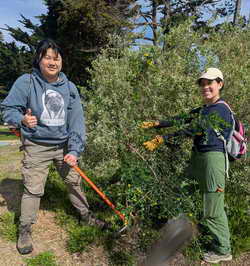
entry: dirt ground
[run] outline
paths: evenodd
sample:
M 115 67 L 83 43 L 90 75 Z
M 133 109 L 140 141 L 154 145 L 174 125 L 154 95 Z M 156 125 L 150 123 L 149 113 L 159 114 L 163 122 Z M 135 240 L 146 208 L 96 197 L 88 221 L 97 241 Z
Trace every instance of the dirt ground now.
M 75 265 L 90 266 L 105 266 L 109 265 L 108 261 L 108 257 L 105 250 L 101 247 L 91 246 L 88 252 L 84 252 L 81 254 L 69 254 L 66 250 L 66 245 L 67 235 L 65 231 L 55 223 L 55 214 L 51 211 L 41 209 L 39 212 L 38 220 L 37 224 L 33 226 L 33 236 L 34 250 L 31 254 L 23 256 L 17 252 L 15 243 L 5 240 L 0 237 L 0 266 L 12 266 L 26 265 L 25 260 L 23 259 L 33 257 L 45 251 L 51 251 L 56 257 L 58 265 L 67 266 Z M 22 154 L 18 150 L 18 143 L 13 142 L 13 145 L 5 146 L 0 146 L 0 216 L 8 211 L 17 212 L 20 210 L 20 202 L 22 191 L 21 175 L 20 172 Z M 219 265 L 242 266 L 250 266 L 250 254 L 246 254 L 229 263 L 222 263 Z M 191 264 L 186 262 L 182 254 L 178 253 L 172 260 L 171 263 L 165 264 L 171 266 L 187 266 Z M 191 265 L 209 265 L 202 262 L 198 262 Z

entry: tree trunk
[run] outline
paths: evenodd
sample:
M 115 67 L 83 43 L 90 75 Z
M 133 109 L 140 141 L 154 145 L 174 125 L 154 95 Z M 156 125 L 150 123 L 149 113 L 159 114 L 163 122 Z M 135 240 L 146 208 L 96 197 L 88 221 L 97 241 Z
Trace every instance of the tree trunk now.
M 171 0 L 164 0 L 164 29 L 165 33 L 168 26 L 169 22 L 170 24 L 171 12 Z M 163 50 L 167 49 L 166 48 L 166 40 L 164 40 L 163 46 Z
M 165 24 L 168 24 L 169 20 L 171 16 L 171 0 L 164 0 L 164 16 Z
M 234 13 L 233 24 L 236 25 L 238 24 L 239 17 L 240 15 L 242 0 L 236 0 L 235 12 Z
M 152 3 L 152 23 L 153 39 L 153 43 L 155 47 L 157 44 L 157 5 L 155 0 L 153 0 Z

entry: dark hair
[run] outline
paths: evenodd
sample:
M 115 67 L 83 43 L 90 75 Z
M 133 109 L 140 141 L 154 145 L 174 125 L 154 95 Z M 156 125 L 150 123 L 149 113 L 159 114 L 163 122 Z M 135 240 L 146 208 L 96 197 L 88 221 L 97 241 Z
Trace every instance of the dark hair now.
M 221 92 L 224 87 L 224 82 L 221 78 L 217 77 L 218 78 L 214 79 L 217 83 L 223 82 L 223 85 L 220 90 Z M 201 83 L 202 78 L 200 79 L 198 79 L 197 82 L 200 87 Z M 212 79 L 211 82 L 213 81 Z
M 45 39 L 41 41 L 40 41 L 37 46 L 33 62 L 33 67 L 39 69 L 40 69 L 39 64 L 41 60 L 46 54 L 47 51 L 50 47 L 56 54 L 60 54 L 62 58 L 63 56 L 63 54 L 61 49 L 53 40 L 49 39 Z

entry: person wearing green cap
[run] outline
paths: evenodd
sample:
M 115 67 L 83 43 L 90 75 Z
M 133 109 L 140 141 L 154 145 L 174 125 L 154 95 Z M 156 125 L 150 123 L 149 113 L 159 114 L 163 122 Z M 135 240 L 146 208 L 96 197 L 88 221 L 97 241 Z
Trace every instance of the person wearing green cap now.
M 228 261 L 232 260 L 230 239 L 230 235 L 227 216 L 225 212 L 224 204 L 225 179 L 227 172 L 228 161 L 224 147 L 224 143 L 219 139 L 215 130 L 209 125 L 202 124 L 197 128 L 191 128 L 191 124 L 185 129 L 163 136 L 158 135 L 153 139 L 144 143 L 143 144 L 147 150 L 153 151 L 160 145 L 168 142 L 169 138 L 173 138 L 177 136 L 193 136 L 193 144 L 191 162 L 192 175 L 198 180 L 203 196 L 203 222 L 206 226 L 213 237 L 211 244 L 211 250 L 204 254 L 203 260 L 209 263 L 218 263 L 221 261 Z M 201 107 L 194 109 L 190 112 L 189 116 L 184 119 L 184 123 L 189 124 L 196 117 L 195 114 L 199 115 L 204 122 L 212 113 L 216 113 L 222 122 L 226 122 L 221 125 L 220 132 L 227 141 L 233 126 L 233 121 L 230 110 L 222 101 L 220 97 L 220 93 L 224 85 L 224 78 L 222 72 L 216 68 L 209 68 L 201 74 L 197 81 L 201 91 L 201 95 L 205 104 Z M 183 118 L 177 116 L 165 121 L 143 122 L 141 128 L 160 128 L 173 126 L 175 122 Z

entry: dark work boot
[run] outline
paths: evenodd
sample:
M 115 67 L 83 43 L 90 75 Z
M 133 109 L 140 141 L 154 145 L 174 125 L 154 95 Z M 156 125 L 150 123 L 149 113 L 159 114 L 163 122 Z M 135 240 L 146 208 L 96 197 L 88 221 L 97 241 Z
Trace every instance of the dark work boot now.
M 89 212 L 85 215 L 81 215 L 80 219 L 81 221 L 82 222 L 87 225 L 91 226 L 95 226 L 101 229 L 101 230 L 106 229 L 106 223 L 103 221 L 97 218 L 90 212 Z
M 31 253 L 33 250 L 32 240 L 31 235 L 31 224 L 28 224 L 24 225 L 20 225 L 19 228 L 19 235 L 17 244 L 17 248 L 20 254 L 22 254 L 22 255 Z

